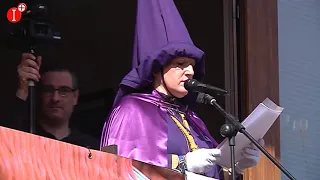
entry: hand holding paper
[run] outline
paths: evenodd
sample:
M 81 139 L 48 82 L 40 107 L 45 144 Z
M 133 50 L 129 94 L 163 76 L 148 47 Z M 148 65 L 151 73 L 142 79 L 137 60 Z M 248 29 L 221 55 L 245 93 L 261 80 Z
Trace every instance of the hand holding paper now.
M 269 99 L 267 98 L 255 108 L 253 112 L 241 123 L 245 127 L 247 132 L 256 140 L 262 139 L 267 132 L 275 121 L 279 116 L 283 110 L 283 108 L 277 105 Z M 235 162 L 238 162 L 246 158 L 242 152 L 244 148 L 248 147 L 251 143 L 251 141 L 241 133 L 238 133 L 235 138 L 236 143 L 235 144 Z M 231 168 L 231 157 L 229 143 L 227 137 L 224 141 L 219 144 L 217 148 L 221 150 L 222 154 L 220 160 L 218 164 L 226 168 Z M 243 162 L 241 169 L 244 169 L 245 166 Z
M 261 153 L 259 149 L 252 143 L 250 143 L 249 147 L 245 147 L 243 150 L 242 155 L 243 155 L 243 159 L 239 160 L 236 164 L 236 169 L 237 174 L 242 174 L 244 171 L 246 169 L 257 165 L 260 159 L 261 155 Z M 259 139 L 258 142 L 261 146 L 264 146 L 264 141 L 263 139 Z

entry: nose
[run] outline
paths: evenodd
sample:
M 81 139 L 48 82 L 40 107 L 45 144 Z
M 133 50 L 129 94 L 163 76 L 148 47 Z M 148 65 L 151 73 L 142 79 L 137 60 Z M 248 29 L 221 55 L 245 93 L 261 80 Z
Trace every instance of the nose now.
M 60 96 L 58 91 L 54 91 L 51 97 L 53 99 L 51 100 L 55 102 L 60 101 L 61 96 Z
M 188 78 L 192 78 L 194 74 L 194 70 L 192 65 L 190 65 L 185 68 L 186 72 L 185 70 L 185 74 Z

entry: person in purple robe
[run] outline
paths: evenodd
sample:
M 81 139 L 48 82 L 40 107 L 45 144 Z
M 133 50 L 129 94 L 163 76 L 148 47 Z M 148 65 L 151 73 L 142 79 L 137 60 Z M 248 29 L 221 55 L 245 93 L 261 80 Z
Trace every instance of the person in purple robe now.
M 133 61 L 133 68 L 121 81 L 119 90 L 115 99 L 114 106 L 104 125 L 101 140 L 100 148 L 110 145 L 117 145 L 119 155 L 162 167 L 189 171 L 217 179 L 221 179 L 222 169 L 218 164 L 221 151 L 216 149 L 217 143 L 210 134 L 204 123 L 193 110 L 196 100 L 196 94 L 187 91 L 184 87 L 184 81 L 193 78 L 201 81 L 204 75 L 204 52 L 194 45 L 173 0 L 138 0 Z M 246 158 L 236 164 L 238 174 L 242 173 L 246 168 L 254 166 L 259 162 L 260 152 L 253 147 L 249 147 L 243 150 Z

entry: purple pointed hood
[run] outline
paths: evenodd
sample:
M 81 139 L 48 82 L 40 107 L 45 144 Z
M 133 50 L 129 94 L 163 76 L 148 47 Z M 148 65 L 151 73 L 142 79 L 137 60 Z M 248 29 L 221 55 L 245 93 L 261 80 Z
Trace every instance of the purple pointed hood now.
M 132 69 L 122 80 L 115 101 L 115 105 L 124 95 L 135 92 L 142 92 L 146 89 L 151 89 L 153 78 L 153 73 L 159 72 L 163 66 L 176 57 L 188 57 L 196 59 L 196 65 L 194 68 L 195 73 L 194 78 L 200 80 L 204 77 L 204 52 L 194 45 L 186 27 L 173 1 L 174 0 L 138 0 L 135 35 L 134 43 Z

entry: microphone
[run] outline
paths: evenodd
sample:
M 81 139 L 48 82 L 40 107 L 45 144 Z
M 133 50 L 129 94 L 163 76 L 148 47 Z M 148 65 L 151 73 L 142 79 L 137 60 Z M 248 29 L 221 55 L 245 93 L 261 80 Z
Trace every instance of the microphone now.
M 185 81 L 184 84 L 185 89 L 189 91 L 201 92 L 206 93 L 213 92 L 217 95 L 225 95 L 229 92 L 223 89 L 206 84 L 196 81 L 198 80 L 193 79 L 189 79 Z

